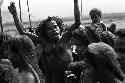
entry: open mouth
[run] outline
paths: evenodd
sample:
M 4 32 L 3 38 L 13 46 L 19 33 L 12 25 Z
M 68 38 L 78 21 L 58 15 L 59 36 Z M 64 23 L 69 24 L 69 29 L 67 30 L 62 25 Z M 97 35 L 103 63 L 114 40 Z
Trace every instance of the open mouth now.
M 54 35 L 59 35 L 59 33 L 57 32 L 55 32 Z

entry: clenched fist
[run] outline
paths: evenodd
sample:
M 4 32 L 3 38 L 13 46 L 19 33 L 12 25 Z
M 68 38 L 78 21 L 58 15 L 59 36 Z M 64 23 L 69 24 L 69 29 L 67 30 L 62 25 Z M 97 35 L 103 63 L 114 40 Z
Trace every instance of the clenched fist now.
M 13 15 L 16 15 L 17 14 L 15 4 L 14 2 L 10 2 L 10 6 L 8 6 L 8 8 L 9 12 Z

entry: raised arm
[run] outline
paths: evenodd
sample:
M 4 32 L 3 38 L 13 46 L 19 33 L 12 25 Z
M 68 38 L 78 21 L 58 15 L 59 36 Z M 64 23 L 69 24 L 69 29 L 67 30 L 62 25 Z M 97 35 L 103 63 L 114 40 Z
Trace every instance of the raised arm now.
M 81 23 L 80 17 L 80 13 L 78 4 L 78 0 L 74 0 L 74 15 L 75 23 L 71 25 L 70 29 L 63 35 L 60 41 L 61 43 L 65 44 L 69 41 L 72 36 L 72 32 L 76 29 L 79 28 L 79 27 Z
M 16 9 L 15 4 L 16 3 L 12 2 L 11 2 L 9 7 L 8 5 L 9 12 L 13 15 L 14 21 L 15 24 L 17 29 L 21 36 L 22 35 L 26 35 L 32 39 L 32 41 L 36 43 L 35 40 L 37 40 L 37 36 L 33 35 L 30 33 L 26 32 L 24 28 L 22 23 L 20 21 L 18 17 Z
M 16 3 L 12 2 L 11 2 L 9 7 L 8 5 L 9 12 L 13 15 L 15 26 L 16 24 L 16 27 L 21 35 L 25 35 L 25 30 L 23 26 L 18 17 L 17 12 L 15 5 L 15 4 Z
M 18 31 L 19 31 L 20 35 L 26 35 L 31 38 L 33 42 L 39 44 L 46 45 L 46 41 L 41 37 L 39 37 L 36 35 L 29 32 L 26 32 L 24 28 L 22 23 L 20 21 L 17 14 L 16 8 L 14 4 L 16 3 L 12 2 L 11 2 L 9 7 L 8 5 L 9 12 L 13 15 L 14 21 L 15 24 Z
M 74 14 L 75 24 L 77 24 L 79 26 L 81 24 L 80 13 L 79 7 L 78 4 L 78 0 L 74 0 Z

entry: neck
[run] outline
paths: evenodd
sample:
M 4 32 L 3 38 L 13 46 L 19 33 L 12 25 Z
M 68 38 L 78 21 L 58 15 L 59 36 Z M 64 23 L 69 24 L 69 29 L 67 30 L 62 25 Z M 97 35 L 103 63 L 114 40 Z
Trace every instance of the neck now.
M 28 66 L 25 62 L 25 64 L 23 64 L 19 67 L 18 68 L 20 73 L 26 71 L 28 71 Z

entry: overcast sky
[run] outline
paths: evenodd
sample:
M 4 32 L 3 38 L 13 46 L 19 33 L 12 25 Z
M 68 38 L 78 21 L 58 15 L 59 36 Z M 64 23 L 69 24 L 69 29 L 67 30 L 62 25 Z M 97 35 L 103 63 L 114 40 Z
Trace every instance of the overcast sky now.
M 73 4 L 74 0 L 29 0 L 30 12 L 33 15 L 39 18 L 43 18 L 48 16 L 52 16 L 54 15 L 62 17 L 73 16 Z M 91 8 L 92 9 L 93 7 L 97 7 L 101 9 L 103 13 L 108 13 L 121 12 L 125 12 L 125 0 L 84 0 L 82 1 L 83 3 L 83 10 L 82 14 L 85 15 L 83 14 L 88 14 Z M 18 9 L 19 5 L 18 6 L 19 1 L 18 3 L 19 0 L 4 0 L 2 7 L 2 10 L 7 10 L 7 7 L 11 1 L 15 2 L 16 4 L 16 6 L 19 12 L 19 7 Z M 22 11 L 26 13 L 27 13 L 27 8 L 26 1 L 28 0 L 21 0 Z M 80 4 L 81 0 L 77 0 L 79 1 L 79 7 L 81 3 Z

